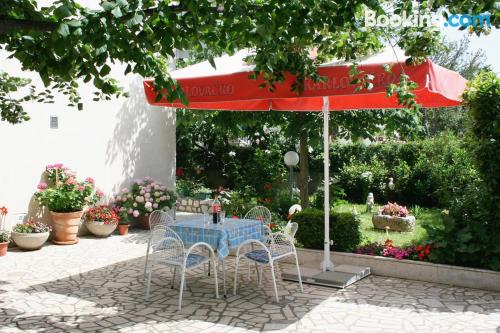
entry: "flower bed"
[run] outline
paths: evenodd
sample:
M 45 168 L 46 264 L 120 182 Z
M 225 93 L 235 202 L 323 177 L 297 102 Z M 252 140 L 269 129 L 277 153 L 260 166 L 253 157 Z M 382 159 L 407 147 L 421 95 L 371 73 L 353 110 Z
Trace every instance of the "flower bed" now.
M 370 243 L 356 248 L 355 253 L 376 256 L 391 257 L 400 260 L 404 259 L 424 261 L 428 261 L 431 253 L 432 244 L 428 244 L 413 246 L 415 245 L 404 247 L 398 247 L 393 245 L 393 240 L 388 239 L 383 243 Z

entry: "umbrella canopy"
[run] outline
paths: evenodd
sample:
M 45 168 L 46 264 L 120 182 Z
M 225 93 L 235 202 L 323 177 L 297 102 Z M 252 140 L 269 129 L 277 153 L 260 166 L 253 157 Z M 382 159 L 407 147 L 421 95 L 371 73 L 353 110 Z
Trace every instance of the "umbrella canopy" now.
M 252 111 L 323 111 L 324 167 L 324 257 L 321 268 L 325 271 L 334 269 L 330 258 L 329 217 L 330 204 L 329 199 L 329 111 L 342 110 L 365 109 L 400 108 L 396 96 L 390 97 L 386 96 L 386 86 L 399 80 L 400 74 L 404 72 L 419 87 L 414 92 L 418 103 L 427 108 L 456 106 L 460 105 L 460 97 L 466 86 L 466 80 L 457 73 L 437 65 L 428 60 L 418 66 L 407 66 L 405 62 L 406 58 L 400 49 L 386 48 L 383 52 L 361 59 L 358 63 L 358 71 L 373 75 L 373 89 L 356 92 L 349 75 L 350 65 L 342 62 L 334 62 L 321 65 L 318 70 L 320 75 L 327 79 L 320 83 L 305 80 L 304 90 L 300 95 L 291 89 L 295 79 L 292 75 L 287 75 L 284 82 L 276 84 L 276 89 L 272 92 L 259 86 L 264 82 L 261 78 L 254 80 L 249 78 L 255 68 L 244 60 L 248 55 L 248 51 L 241 51 L 232 56 L 225 56 L 215 59 L 216 68 L 212 67 L 207 61 L 175 71 L 171 74 L 179 83 L 188 98 L 189 105 L 185 105 L 178 101 L 171 103 L 165 100 L 156 101 L 156 94 L 152 80 L 144 80 L 144 88 L 148 103 L 153 105 L 182 108 L 213 110 Z M 383 67 L 384 63 L 392 69 L 389 74 Z
M 404 53 L 399 49 L 386 48 L 383 52 L 359 60 L 358 70 L 373 75 L 373 89 L 356 92 L 349 75 L 350 65 L 343 62 L 334 62 L 321 65 L 318 70 L 319 74 L 327 80 L 317 83 L 310 80 L 305 81 L 304 90 L 300 95 L 290 89 L 296 78 L 287 74 L 284 82 L 276 84 L 276 90 L 272 92 L 259 86 L 265 82 L 261 79 L 253 80 L 248 78 L 253 72 L 253 65 L 246 63 L 245 58 L 250 54 L 246 51 L 239 51 L 233 56 L 225 56 L 215 59 L 216 68 L 212 67 L 207 61 L 175 71 L 171 74 L 180 84 L 189 101 L 189 105 L 185 105 L 178 101 L 170 103 L 165 100 L 155 101 L 156 95 L 152 80 L 144 80 L 144 86 L 148 102 L 153 105 L 195 109 L 265 111 L 271 110 L 286 111 L 323 111 L 323 96 L 329 96 L 329 110 L 400 108 L 396 96 L 386 97 L 386 86 L 399 80 L 399 75 L 403 72 L 419 85 L 415 92 L 418 103 L 427 108 L 437 107 L 456 106 L 460 104 L 460 96 L 465 88 L 466 80 L 457 73 L 444 68 L 428 60 L 417 66 L 406 66 Z M 386 72 L 382 66 L 384 64 L 390 65 L 391 73 Z

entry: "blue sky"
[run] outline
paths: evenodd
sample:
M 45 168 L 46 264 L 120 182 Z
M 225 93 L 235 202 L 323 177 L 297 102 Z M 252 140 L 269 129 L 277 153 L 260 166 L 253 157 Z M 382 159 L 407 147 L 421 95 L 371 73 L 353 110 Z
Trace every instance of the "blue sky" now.
M 442 27 L 442 35 L 446 38 L 451 41 L 460 40 L 464 36 L 469 36 L 471 42 L 470 47 L 471 50 L 484 49 L 487 59 L 487 63 L 491 65 L 493 69 L 498 73 L 500 73 L 500 30 L 493 28 L 490 34 L 486 36 L 482 35 L 479 38 L 475 35 L 469 35 L 469 33 L 465 31 L 461 31 L 456 28 L 446 28 Z

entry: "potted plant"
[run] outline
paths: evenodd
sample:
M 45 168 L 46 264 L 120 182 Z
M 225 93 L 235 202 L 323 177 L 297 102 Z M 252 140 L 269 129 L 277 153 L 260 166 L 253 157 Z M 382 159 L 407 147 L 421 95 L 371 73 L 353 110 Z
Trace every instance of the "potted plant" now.
M 38 191 L 35 196 L 39 203 L 49 209 L 52 219 L 54 230 L 54 244 L 64 245 L 73 244 L 78 242 L 77 234 L 80 225 L 80 221 L 85 207 L 95 204 L 104 194 L 100 191 L 95 189 L 94 180 L 91 178 L 87 178 L 83 181 L 76 181 L 76 173 L 67 168 L 63 164 L 59 164 L 48 165 L 45 172 L 47 183 L 43 182 L 38 185 Z
M 375 229 L 382 229 L 394 231 L 400 231 L 404 232 L 413 231 L 416 221 L 415 217 L 411 215 L 406 207 L 390 202 L 383 206 L 377 213 L 373 215 L 372 220 Z
M 87 210 L 84 215 L 83 218 L 88 229 L 92 234 L 98 237 L 108 237 L 116 228 L 120 219 L 119 215 L 108 206 L 106 205 L 101 205 L 92 207 Z
M 121 219 L 118 225 L 118 230 L 120 235 L 127 235 L 128 233 L 129 226 L 130 226 L 128 221 L 122 220 Z
M 11 234 L 11 238 L 18 247 L 24 250 L 35 250 L 40 249 L 47 240 L 50 234 L 52 227 L 46 224 L 36 221 L 27 221 L 29 222 L 22 223 L 15 225 Z
M 9 234 L 5 231 L 0 231 L 0 256 L 5 256 L 7 252 L 8 247 L 10 240 Z
M 149 214 L 155 210 L 163 210 L 172 208 L 176 202 L 176 196 L 174 192 L 169 190 L 165 186 L 160 183 L 155 181 L 150 177 L 146 177 L 141 180 L 135 180 L 130 189 L 128 188 L 124 188 L 114 196 L 114 207 L 124 221 L 129 221 L 130 216 L 134 218 L 139 222 L 139 226 L 143 229 L 149 229 Z

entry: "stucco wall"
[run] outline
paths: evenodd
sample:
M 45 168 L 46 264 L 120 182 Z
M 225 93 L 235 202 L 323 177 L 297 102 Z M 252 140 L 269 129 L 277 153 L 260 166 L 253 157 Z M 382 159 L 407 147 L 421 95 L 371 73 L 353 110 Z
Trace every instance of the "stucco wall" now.
M 0 206 L 4 205 L 9 208 L 8 222 L 9 228 L 14 222 L 16 213 L 40 214 L 33 202 L 32 197 L 46 164 L 61 162 L 78 172 L 78 178 L 93 177 L 97 186 L 109 195 L 121 186 L 126 185 L 135 178 L 150 176 L 172 188 L 174 184 L 175 174 L 175 113 L 170 109 L 153 107 L 146 104 L 142 86 L 142 79 L 137 76 L 123 76 L 121 66 L 114 66 L 112 73 L 130 93 L 130 97 L 96 102 L 92 101 L 94 89 L 92 85 L 83 85 L 80 90 L 84 105 L 83 112 L 67 106 L 67 99 L 62 95 L 56 95 L 56 104 L 28 103 L 24 105 L 32 120 L 16 126 L 0 121 Z M 17 76 L 30 77 L 37 86 L 43 87 L 36 73 L 23 72 L 17 60 L 6 60 L 6 54 L 0 52 L 0 69 Z M 50 129 L 50 115 L 59 116 L 59 129 Z

